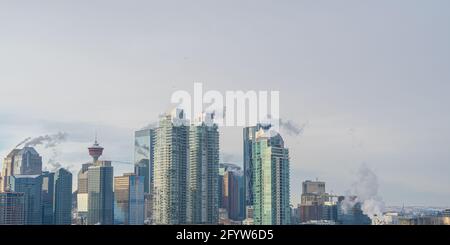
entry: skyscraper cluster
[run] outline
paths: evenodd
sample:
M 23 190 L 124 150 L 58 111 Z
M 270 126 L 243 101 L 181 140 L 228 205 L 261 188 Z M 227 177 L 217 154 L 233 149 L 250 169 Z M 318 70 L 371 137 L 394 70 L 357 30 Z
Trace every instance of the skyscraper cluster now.
M 153 197 L 153 216 L 155 224 L 217 224 L 219 215 L 218 189 L 219 159 L 219 136 L 217 124 L 210 123 L 213 119 L 213 114 L 207 113 L 203 114 L 191 124 L 185 120 L 184 110 L 177 109 L 162 117 L 155 132 L 153 187 L 152 193 Z
M 82 164 L 77 176 L 77 190 L 72 194 L 72 173 L 62 168 L 54 172 L 42 171 L 42 158 L 34 148 L 28 147 L 14 150 L 5 158 L 1 177 L 0 210 L 0 224 L 68 224 L 91 225 L 196 224 L 243 224 L 280 225 L 290 223 L 290 190 L 289 153 L 280 134 L 274 131 L 270 125 L 258 125 L 244 129 L 244 160 L 243 169 L 236 164 L 226 163 L 219 164 L 220 146 L 219 127 L 214 121 L 214 113 L 203 113 L 191 121 L 186 119 L 185 112 L 181 109 L 176 109 L 160 117 L 158 124 L 136 131 L 134 136 L 134 163 L 134 172 L 126 173 L 121 176 L 114 176 L 113 160 L 102 160 L 104 148 L 96 140 L 88 149 L 91 160 Z
M 72 174 L 67 170 L 63 168 L 59 168 L 54 172 L 42 171 L 42 158 L 34 148 L 30 147 L 25 147 L 21 149 L 15 149 L 7 155 L 3 162 L 3 167 L 0 180 L 0 224 L 29 225 L 69 225 L 72 223 L 71 218 L 72 196 Z

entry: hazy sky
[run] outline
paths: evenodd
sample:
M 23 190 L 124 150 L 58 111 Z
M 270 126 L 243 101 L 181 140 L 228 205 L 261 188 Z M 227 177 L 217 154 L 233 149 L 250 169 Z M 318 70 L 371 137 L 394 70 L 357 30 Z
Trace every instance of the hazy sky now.
M 357 168 L 364 163 L 378 175 L 380 196 L 389 204 L 450 206 L 450 95 L 450 0 L 376 0 L 244 1 L 92 1 L 11 1 L 1 0 L 0 5 L 0 155 L 2 159 L 21 139 L 63 131 L 69 133 L 68 141 L 60 146 L 58 160 L 77 174 L 81 164 L 89 160 L 86 148 L 92 141 L 96 130 L 105 149 L 105 158 L 132 161 L 133 131 L 157 120 L 158 115 L 171 107 L 170 96 L 177 89 L 193 91 L 193 82 L 202 82 L 206 90 L 279 90 L 281 95 L 281 117 L 299 124 L 308 124 L 301 136 L 283 134 L 291 154 L 291 181 L 293 203 L 298 203 L 302 180 L 318 178 L 327 182 L 327 190 L 343 194 L 351 187 Z M 221 148 L 224 160 L 242 164 L 242 134 L 239 128 L 221 129 Z M 132 166 L 118 165 L 116 173 L 132 170 Z M 47 150 L 37 147 L 47 161 L 51 153 Z

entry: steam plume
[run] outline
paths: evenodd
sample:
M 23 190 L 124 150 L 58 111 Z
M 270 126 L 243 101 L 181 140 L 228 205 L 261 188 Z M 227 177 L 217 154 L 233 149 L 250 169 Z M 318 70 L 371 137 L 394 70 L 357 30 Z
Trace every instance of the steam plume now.
M 361 203 L 362 212 L 372 219 L 376 216 L 381 216 L 384 209 L 385 205 L 382 199 L 378 194 L 378 180 L 376 174 L 371 170 L 364 164 L 362 164 L 357 173 L 357 179 L 353 184 L 351 190 L 343 202 L 342 207 L 344 212 L 348 212 L 356 203 Z
M 144 127 L 142 128 L 140 129 L 142 130 L 149 129 L 153 129 L 157 127 L 158 126 L 158 122 L 152 122 L 150 123 Z
M 58 132 L 57 134 L 47 135 L 41 136 L 28 140 L 25 145 L 27 147 L 33 147 L 39 145 L 44 145 L 45 148 L 50 148 L 54 147 L 67 139 L 67 134 L 64 132 Z
M 18 144 L 17 144 L 15 148 L 19 148 L 18 147 L 24 144 L 32 138 L 30 137 L 28 137 L 22 141 Z
M 286 120 L 280 119 L 280 128 L 286 131 L 289 135 L 298 136 L 302 134 L 303 134 L 305 128 L 307 127 L 308 123 L 306 123 L 299 125 L 296 123 L 290 120 Z

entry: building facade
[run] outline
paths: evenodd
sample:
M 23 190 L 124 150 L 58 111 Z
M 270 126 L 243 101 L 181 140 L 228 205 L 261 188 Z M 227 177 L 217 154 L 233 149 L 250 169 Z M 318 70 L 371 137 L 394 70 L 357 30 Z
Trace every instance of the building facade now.
M 3 162 L 2 173 L 2 189 L 5 191 L 9 190 L 9 176 L 20 175 L 40 175 L 42 172 L 42 157 L 38 153 L 33 147 L 25 147 L 22 149 L 15 149 L 9 153 Z
M 54 224 L 54 212 L 53 208 L 54 204 L 54 173 L 49 172 L 45 170 L 42 174 L 42 215 L 43 215 L 42 219 L 42 223 L 45 225 L 50 225 Z
M 151 193 L 152 188 L 153 184 L 154 156 L 154 151 L 156 131 L 154 128 L 147 128 L 135 132 L 134 160 L 135 168 L 135 174 L 140 176 L 144 176 L 145 180 L 144 185 L 144 189 L 145 193 Z
M 54 199 L 53 197 L 54 203 L 53 208 L 54 218 L 54 225 L 70 225 L 72 222 L 71 212 L 72 208 L 72 173 L 67 170 L 63 168 L 61 168 L 56 171 L 55 176 Z
M 41 199 L 42 195 L 42 175 L 15 175 L 9 177 L 10 186 L 11 192 L 24 193 L 25 207 L 24 211 L 25 221 L 25 225 L 42 225 L 42 203 Z
M 81 224 L 86 224 L 87 222 L 88 204 L 88 173 L 89 167 L 93 166 L 93 164 L 91 163 L 84 163 L 86 164 L 82 164 L 82 168 L 80 170 L 78 174 L 77 193 L 77 213 L 79 221 L 78 223 Z
M 243 173 L 241 170 L 231 169 L 227 169 L 224 173 L 221 184 L 222 194 L 221 198 L 222 202 L 222 208 L 227 209 L 228 219 L 235 221 L 242 221 L 245 217 L 245 198 L 244 189 L 245 187 L 243 179 Z
M 88 172 L 88 207 L 87 224 L 91 225 L 95 225 L 99 224 L 104 225 L 113 225 L 113 205 L 114 201 L 113 184 L 113 168 L 110 161 L 97 161 L 94 165 L 89 167 Z
M 217 194 L 219 190 L 219 137 L 218 126 L 212 123 L 214 114 L 205 113 L 201 119 L 189 127 L 189 153 L 187 187 L 187 223 L 194 224 L 218 224 L 219 220 L 219 200 Z
M 25 193 L 7 192 L 2 192 L 0 195 L 0 225 L 25 225 Z
M 260 124 L 255 125 L 257 126 L 245 127 L 243 130 L 243 158 L 244 174 L 243 179 L 244 177 L 245 188 L 246 206 L 252 206 L 253 204 L 253 156 L 253 152 L 252 147 L 254 142 L 256 138 L 256 133 L 264 126 Z
M 257 225 L 282 225 L 289 224 L 291 219 L 290 210 L 290 190 L 289 151 L 285 148 L 283 139 L 278 133 L 261 128 L 256 134 L 256 138 L 252 146 L 253 190 L 254 223 Z
M 154 172 L 153 177 L 154 181 L 153 196 L 153 219 L 156 224 L 186 224 L 186 213 L 187 209 L 186 204 L 187 180 L 188 144 L 188 137 L 189 129 L 183 110 L 177 109 L 170 114 L 167 114 L 161 118 L 159 126 L 156 130 L 156 137 L 154 159 Z
M 122 176 L 114 177 L 114 224 L 131 225 L 144 225 L 144 210 L 145 206 L 144 199 L 144 188 L 145 176 L 138 176 L 134 174 L 125 174 Z

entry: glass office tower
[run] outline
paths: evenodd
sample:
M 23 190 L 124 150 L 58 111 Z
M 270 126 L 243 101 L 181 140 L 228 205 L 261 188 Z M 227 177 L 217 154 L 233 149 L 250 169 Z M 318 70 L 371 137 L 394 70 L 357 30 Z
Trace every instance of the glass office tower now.
M 113 168 L 110 161 L 97 161 L 94 165 L 89 167 L 88 172 L 88 212 L 87 223 L 90 225 L 113 225 L 113 205 L 114 201 L 113 184 Z
M 54 195 L 54 173 L 53 173 L 46 171 L 42 173 L 42 213 L 43 217 L 42 218 L 42 223 L 45 225 L 50 225 L 54 224 L 54 218 L 53 211 L 54 199 L 53 201 Z
M 144 176 L 145 180 L 144 185 L 144 189 L 145 193 L 150 193 L 152 188 L 153 182 L 153 171 L 154 161 L 153 154 L 154 156 L 155 134 L 155 129 L 151 128 L 147 128 L 135 132 L 135 143 L 134 154 L 135 174 L 140 176 Z
M 42 175 L 16 175 L 14 176 L 10 176 L 10 188 L 12 192 L 24 193 L 25 205 L 25 225 L 42 225 L 42 208 L 41 204 L 42 188 Z
M 0 192 L 0 225 L 25 225 L 25 193 L 7 192 Z
M 54 225 L 70 225 L 72 222 L 71 216 L 72 202 L 72 173 L 67 170 L 63 168 L 61 168 L 56 171 L 55 176 L 54 201 Z
M 145 178 L 143 176 L 139 176 L 129 173 L 131 174 L 125 174 L 122 176 L 114 177 L 114 224 L 133 225 L 144 225 L 144 182 Z

